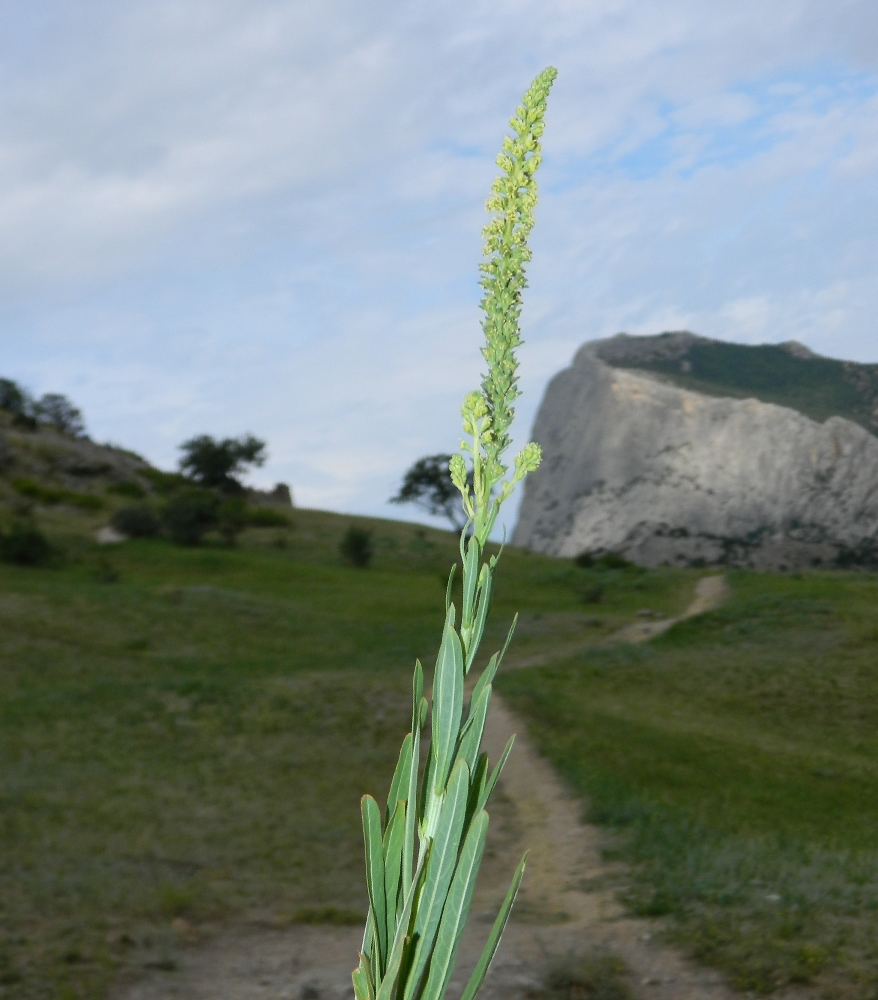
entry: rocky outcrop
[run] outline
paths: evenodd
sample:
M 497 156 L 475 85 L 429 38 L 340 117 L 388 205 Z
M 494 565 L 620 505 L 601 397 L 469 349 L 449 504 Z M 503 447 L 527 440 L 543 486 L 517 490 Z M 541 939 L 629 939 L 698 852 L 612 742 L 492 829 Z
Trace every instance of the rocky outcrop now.
M 570 557 L 584 551 L 615 551 L 642 565 L 727 564 L 777 569 L 878 562 L 878 438 L 851 421 L 834 416 L 821 424 L 791 409 L 755 400 L 708 396 L 669 384 L 652 374 L 612 367 L 596 354 L 613 357 L 604 344 L 582 347 L 572 365 L 549 383 L 532 434 L 544 451 L 543 466 L 527 481 L 513 543 L 546 553 Z

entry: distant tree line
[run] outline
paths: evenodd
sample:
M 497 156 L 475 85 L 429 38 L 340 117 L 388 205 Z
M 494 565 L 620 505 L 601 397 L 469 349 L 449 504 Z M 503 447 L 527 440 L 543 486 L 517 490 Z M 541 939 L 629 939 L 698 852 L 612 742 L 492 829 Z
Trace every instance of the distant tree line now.
M 85 436 L 85 425 L 82 413 L 65 395 L 58 393 L 47 393 L 36 399 L 23 387 L 11 379 L 0 378 L 0 410 L 12 414 L 14 424 L 27 430 L 37 430 L 41 425 L 52 428 L 61 433 L 79 437 Z

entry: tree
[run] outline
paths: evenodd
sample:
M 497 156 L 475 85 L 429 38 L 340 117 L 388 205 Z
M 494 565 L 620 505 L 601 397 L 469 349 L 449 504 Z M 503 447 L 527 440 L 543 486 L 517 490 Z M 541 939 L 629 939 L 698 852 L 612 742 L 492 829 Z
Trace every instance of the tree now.
M 79 437 L 84 436 L 85 432 L 85 426 L 82 413 L 67 397 L 59 393 L 46 393 L 34 404 L 34 410 L 37 420 L 41 423 L 52 427 L 59 432 Z
M 460 531 L 466 520 L 459 491 L 454 485 L 449 475 L 449 463 L 451 456 L 447 454 L 435 454 L 417 460 L 406 473 L 398 494 L 390 499 L 390 503 L 401 504 L 412 503 L 428 511 L 432 515 L 444 516 L 449 520 L 455 530 Z M 471 473 L 469 480 L 471 485 L 472 479 Z
M 12 380 L 5 378 L 0 378 L 0 409 L 16 415 L 28 413 L 32 405 L 28 392 Z
M 37 421 L 35 415 L 35 405 L 28 391 L 12 380 L 4 378 L 0 380 L 0 409 L 10 413 L 13 417 L 13 425 L 31 431 L 37 430 Z
M 228 493 L 240 492 L 243 488 L 238 476 L 249 466 L 262 466 L 266 459 L 266 443 L 249 434 L 242 437 L 217 440 L 208 435 L 199 435 L 184 442 L 179 446 L 183 454 L 179 464 L 182 471 L 202 486 L 217 488 Z

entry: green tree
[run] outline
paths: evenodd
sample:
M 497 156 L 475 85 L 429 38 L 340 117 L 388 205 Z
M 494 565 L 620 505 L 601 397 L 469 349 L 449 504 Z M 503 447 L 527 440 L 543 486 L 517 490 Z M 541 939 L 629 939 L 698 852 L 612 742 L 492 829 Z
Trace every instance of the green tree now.
M 430 514 L 446 517 L 457 531 L 462 530 L 466 519 L 463 509 L 459 492 L 450 479 L 448 471 L 451 455 L 441 453 L 424 457 L 416 461 L 405 474 L 399 492 L 388 501 L 395 504 L 413 504 L 419 506 Z
M 180 470 L 202 486 L 216 488 L 228 493 L 240 492 L 243 488 L 239 478 L 247 467 L 263 465 L 267 457 L 265 442 L 249 434 L 238 438 L 215 439 L 209 435 L 200 435 L 183 442 L 180 446 L 183 455 L 179 462 Z
M 82 413 L 67 397 L 59 393 L 46 393 L 34 405 L 34 414 L 39 423 L 50 426 L 58 432 L 80 437 L 85 435 L 85 425 Z

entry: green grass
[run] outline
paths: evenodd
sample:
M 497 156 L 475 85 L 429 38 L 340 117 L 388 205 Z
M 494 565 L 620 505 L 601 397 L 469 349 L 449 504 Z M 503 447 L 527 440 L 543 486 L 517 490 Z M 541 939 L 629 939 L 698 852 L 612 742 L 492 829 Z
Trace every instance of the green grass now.
M 878 401 L 878 365 L 856 364 L 823 357 L 797 358 L 780 347 L 772 345 L 753 346 L 718 342 L 698 342 L 691 346 L 684 357 L 690 368 L 683 372 L 680 359 L 633 363 L 629 366 L 656 371 L 684 388 L 712 395 L 751 397 L 795 409 L 820 422 L 835 414 L 860 424 L 872 433 L 876 431 L 875 406 Z
M 353 519 L 310 511 L 293 511 L 291 529 L 248 529 L 233 550 L 215 541 L 189 550 L 155 539 L 99 549 L 81 532 L 95 521 L 53 507 L 36 514 L 64 556 L 59 569 L 0 568 L 0 998 L 102 998 L 113 979 L 171 966 L 194 926 L 203 935 L 237 922 L 348 922 L 365 911 L 358 801 L 362 793 L 385 794 L 408 718 L 411 669 L 416 656 L 431 668 L 443 620 L 445 579 L 458 543 L 450 534 L 400 523 L 356 520 L 373 531 L 375 559 L 367 571 L 344 565 L 337 546 Z M 554 642 L 593 644 L 647 606 L 673 613 L 688 602 L 695 576 L 683 571 L 589 570 L 508 548 L 501 563 L 488 651 L 500 644 L 515 610 L 525 610 L 516 647 L 523 652 Z
M 875 575 L 758 575 L 732 574 L 733 598 L 723 609 L 681 624 L 647 646 L 597 649 L 548 669 L 519 671 L 500 678 L 500 690 L 527 716 L 539 746 L 589 802 L 591 819 L 616 830 L 615 848 L 634 868 L 625 896 L 634 912 L 666 918 L 668 934 L 699 958 L 723 969 L 738 988 L 765 993 L 792 983 L 818 982 L 827 997 L 873 997 L 878 981 L 878 584 Z

